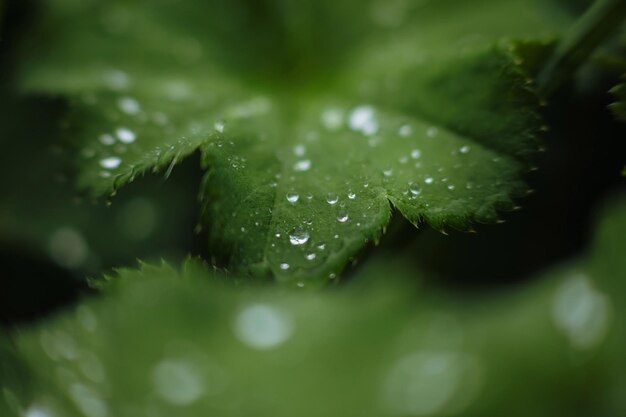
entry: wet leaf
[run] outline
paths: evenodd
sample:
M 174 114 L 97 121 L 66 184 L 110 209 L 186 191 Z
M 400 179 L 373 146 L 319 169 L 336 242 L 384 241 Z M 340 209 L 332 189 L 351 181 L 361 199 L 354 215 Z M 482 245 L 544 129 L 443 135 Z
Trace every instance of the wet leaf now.
M 368 241 L 379 239 L 395 208 L 412 223 L 425 221 L 438 229 L 469 229 L 472 222 L 497 222 L 496 210 L 512 208 L 514 199 L 527 191 L 521 178 L 536 147 L 541 124 L 539 109 L 525 66 L 542 54 L 542 45 L 499 40 L 503 36 L 547 36 L 568 20 L 543 2 L 533 0 L 472 2 L 462 1 L 399 2 L 309 1 L 296 4 L 285 1 L 188 2 L 184 7 L 173 7 L 171 1 L 86 3 L 59 0 L 47 3 L 44 17 L 23 49 L 39 51 L 24 58 L 22 85 L 28 91 L 65 95 L 74 105 L 71 141 L 77 150 L 78 186 L 98 194 L 111 193 L 147 170 L 164 170 L 166 176 L 183 157 L 199 149 L 207 172 L 201 195 L 204 208 L 203 224 L 209 231 L 211 247 L 241 271 L 273 276 L 292 284 L 320 284 L 339 273 Z M 33 47 L 44 38 L 47 46 L 43 52 Z

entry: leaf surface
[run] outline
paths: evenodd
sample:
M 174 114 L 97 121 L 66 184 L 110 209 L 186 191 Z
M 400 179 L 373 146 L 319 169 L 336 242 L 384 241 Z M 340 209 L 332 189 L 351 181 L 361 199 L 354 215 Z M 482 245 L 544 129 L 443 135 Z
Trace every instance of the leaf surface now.
M 171 1 L 86 3 L 59 0 L 47 3 L 47 13 L 30 42 L 46 37 L 46 51 L 24 58 L 24 89 L 65 95 L 74 102 L 72 141 L 78 153 L 79 186 L 99 194 L 110 193 L 148 170 L 164 169 L 167 175 L 179 160 L 199 149 L 207 174 L 201 193 L 204 210 L 202 225 L 208 227 L 212 249 L 242 270 L 301 285 L 321 283 L 337 275 L 368 241 L 379 239 L 395 208 L 413 224 L 423 220 L 438 228 L 470 229 L 472 222 L 496 222 L 496 210 L 513 208 L 513 199 L 526 191 L 521 178 L 536 147 L 540 128 L 539 105 L 523 67 L 541 54 L 541 44 L 519 48 L 520 43 L 496 40 L 503 36 L 545 36 L 567 20 L 541 2 L 530 0 L 471 2 L 454 0 L 415 2 L 300 2 L 297 6 L 285 1 L 188 2 L 184 7 L 173 7 Z

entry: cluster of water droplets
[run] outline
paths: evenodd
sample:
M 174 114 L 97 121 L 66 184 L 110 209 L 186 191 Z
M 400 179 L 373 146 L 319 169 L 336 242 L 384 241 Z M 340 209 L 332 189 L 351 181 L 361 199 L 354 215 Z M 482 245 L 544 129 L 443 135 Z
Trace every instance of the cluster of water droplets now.
M 338 107 L 329 107 L 322 111 L 320 118 L 323 126 L 329 131 L 334 132 L 346 127 L 355 132 L 357 132 L 369 137 L 375 135 L 379 132 L 380 126 L 375 108 L 369 105 L 359 105 L 348 111 Z
M 97 140 L 86 144 L 81 154 L 87 158 L 98 157 L 97 161 L 100 177 L 109 178 L 114 174 L 121 175 L 119 168 L 124 167 L 124 173 L 129 172 L 133 177 L 135 168 L 133 161 L 137 161 L 139 156 L 149 156 L 155 159 L 154 165 L 161 166 L 163 158 L 174 159 L 172 166 L 177 162 L 180 154 L 177 150 L 189 147 L 191 137 L 205 137 L 210 134 L 211 126 L 184 118 L 178 120 L 171 117 L 169 112 L 174 111 L 181 106 L 180 102 L 186 99 L 185 105 L 191 108 L 207 105 L 213 99 L 210 92 L 200 95 L 196 94 L 192 85 L 183 80 L 171 78 L 155 80 L 153 90 L 163 96 L 161 100 L 142 103 L 137 97 L 139 86 L 127 73 L 119 69 L 109 69 L 102 72 L 102 83 L 115 96 L 111 99 L 87 94 L 83 99 L 83 103 L 89 106 L 99 105 L 104 111 L 98 111 L 105 116 L 112 126 L 106 131 L 94 134 Z M 213 126 L 215 132 L 223 133 L 225 126 L 224 122 L 216 121 Z M 155 146 L 158 142 L 153 142 L 159 138 L 166 138 L 172 142 L 168 145 Z M 134 148 L 133 144 L 142 142 Z M 177 149 L 166 149 L 170 146 Z
M 105 149 L 101 152 L 105 154 L 98 162 L 100 167 L 104 170 L 100 173 L 104 177 L 111 175 L 109 171 L 119 168 L 122 163 L 122 159 L 119 155 L 126 151 L 126 145 L 134 143 L 137 138 L 136 133 L 128 127 L 120 126 L 110 133 L 103 133 L 98 138 L 99 142 Z M 133 108 L 133 112 L 139 108 L 135 101 L 129 98 L 125 98 L 123 102 L 128 111 Z M 111 150 L 107 150 L 110 146 Z
M 459 143 L 459 139 L 452 138 L 448 132 L 443 133 L 439 127 L 433 126 L 417 129 L 410 123 L 404 123 L 398 127 L 396 133 L 398 140 L 391 146 L 403 147 L 410 143 L 414 144 L 387 165 L 381 171 L 383 182 L 387 187 L 396 188 L 392 185 L 407 178 L 406 187 L 401 194 L 410 200 L 416 200 L 425 189 L 440 190 L 434 186 L 439 184 L 449 192 L 455 191 L 458 186 L 450 178 L 465 176 L 463 170 L 469 171 L 471 160 L 459 159 L 472 151 L 471 145 Z M 450 149 L 447 160 L 441 150 L 446 147 Z M 466 188 L 471 189 L 473 185 L 469 180 Z M 428 158 L 432 154 L 435 158 Z M 494 164 L 499 161 L 493 159 Z
M 306 145 L 300 143 L 293 146 L 293 154 L 295 158 L 295 162 L 293 164 L 293 171 L 298 172 L 305 172 L 310 170 L 312 166 L 312 160 L 306 156 L 307 154 L 307 149 Z
M 307 205 L 317 202 L 316 209 L 317 216 L 325 211 L 324 206 L 332 215 L 330 224 L 324 219 L 321 230 L 313 220 L 305 218 L 296 225 L 289 228 L 285 226 L 280 232 L 275 233 L 274 237 L 279 243 L 286 239 L 291 247 L 298 252 L 305 262 L 284 260 L 279 262 L 279 270 L 286 272 L 293 273 L 295 264 L 300 268 L 305 267 L 307 263 L 312 267 L 322 264 L 328 255 L 328 242 L 315 240 L 317 234 L 321 233 L 328 234 L 320 231 L 329 229 L 335 231 L 330 236 L 330 249 L 333 253 L 339 251 L 344 244 L 343 234 L 350 235 L 350 230 L 345 228 L 348 224 L 351 229 L 362 227 L 361 219 L 354 219 L 350 212 L 350 205 L 357 201 L 359 193 L 352 186 L 341 192 L 332 191 L 322 195 L 307 194 L 302 195 L 296 191 L 290 191 L 285 194 L 285 198 L 289 206 L 296 210 L 302 205 Z M 364 221 L 368 219 L 367 211 L 361 214 Z M 364 191 L 370 185 L 367 181 L 362 184 Z M 284 246 L 273 243 L 270 245 L 274 248 Z M 334 279 L 337 275 L 330 273 L 329 278 Z M 318 204 L 324 204 L 321 208 Z

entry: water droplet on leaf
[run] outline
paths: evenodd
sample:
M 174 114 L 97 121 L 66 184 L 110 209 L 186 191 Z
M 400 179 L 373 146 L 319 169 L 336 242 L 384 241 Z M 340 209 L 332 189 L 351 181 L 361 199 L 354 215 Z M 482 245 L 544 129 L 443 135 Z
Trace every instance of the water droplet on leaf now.
M 414 182 L 409 185 L 409 190 L 411 194 L 416 196 L 420 194 L 422 191 L 421 186 L 417 183 Z
M 109 146 L 114 144 L 115 140 L 115 139 L 112 135 L 108 134 L 104 134 L 99 137 L 99 141 L 104 145 Z
M 116 135 L 120 141 L 121 142 L 126 144 L 130 144 L 136 140 L 136 135 L 133 131 L 129 129 L 124 127 L 121 127 L 116 130 Z
M 328 204 L 332 205 L 336 204 L 339 200 L 339 198 L 337 194 L 333 193 L 328 193 L 326 200 Z
M 127 114 L 134 115 L 138 114 L 141 110 L 141 108 L 138 101 L 133 98 L 129 97 L 123 97 L 118 100 L 118 105 L 121 111 Z
M 434 127 L 429 127 L 426 132 L 427 137 L 431 138 L 435 138 L 438 134 L 439 132 L 438 128 Z
M 303 160 L 299 161 L 294 164 L 294 170 L 297 171 L 301 172 L 304 171 L 308 171 L 311 167 L 311 161 L 307 159 L 308 160 Z
M 398 132 L 400 136 L 405 137 L 407 137 L 411 135 L 412 133 L 412 128 L 410 125 L 406 124 L 400 127 Z
M 122 160 L 118 157 L 112 156 L 110 157 L 104 158 L 99 161 L 101 167 L 107 169 L 114 169 L 120 166 Z
M 298 228 L 299 229 L 295 229 L 290 233 L 289 237 L 291 245 L 302 245 L 309 241 L 310 236 L 308 232 L 306 230 Z
M 379 126 L 376 118 L 374 109 L 370 106 L 363 105 L 355 108 L 351 113 L 349 117 L 349 125 L 352 130 L 360 132 L 368 136 L 372 135 L 378 132 Z

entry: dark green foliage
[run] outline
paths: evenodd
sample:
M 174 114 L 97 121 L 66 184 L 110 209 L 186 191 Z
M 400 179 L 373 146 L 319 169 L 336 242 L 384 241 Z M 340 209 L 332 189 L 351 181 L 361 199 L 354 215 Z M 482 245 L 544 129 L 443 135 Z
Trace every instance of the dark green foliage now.
M 624 347 L 626 343 L 626 205 L 623 175 L 626 127 L 624 75 L 624 35 L 617 29 L 626 9 L 617 0 L 599 0 L 583 15 L 590 1 L 532 0 L 44 0 L 0 1 L 6 19 L 0 27 L 0 309 L 0 416 L 7 417 L 407 416 L 622 416 L 626 409 Z
M 295 6 L 287 2 L 190 2 L 173 12 L 169 1 L 80 5 L 68 0 L 49 3 L 46 16 L 29 42 L 48 41 L 45 53 L 25 57 L 21 85 L 28 91 L 66 94 L 72 101 L 79 186 L 100 194 L 111 192 L 150 169 L 166 169 L 166 175 L 187 155 L 199 148 L 207 175 L 201 191 L 205 214 L 201 222 L 208 229 L 212 251 L 228 256 L 231 267 L 258 275 L 272 275 L 293 285 L 317 285 L 338 274 L 369 240 L 377 240 L 388 223 L 394 206 L 413 224 L 424 220 L 438 229 L 470 229 L 473 222 L 496 222 L 496 209 L 512 209 L 513 199 L 526 193 L 521 177 L 538 146 L 537 137 L 542 125 L 526 66 L 544 55 L 540 48 L 497 39 L 504 34 L 527 36 L 556 27 L 565 18 L 535 2 L 490 1 L 475 12 L 459 1 L 434 2 L 409 8 L 392 23 L 384 3 L 371 3 L 371 10 L 346 2 L 306 2 Z M 524 18 L 511 20 L 505 31 L 498 17 L 519 9 Z M 468 29 L 477 27 L 475 41 L 467 42 Z M 344 18 L 349 24 L 336 26 Z
M 512 416 L 552 416 L 554 408 L 571 415 L 582 408 L 610 416 L 625 408 L 624 397 L 610 390 L 625 383 L 622 346 L 626 341 L 625 282 L 626 264 L 618 248 L 624 248 L 626 232 L 626 205 L 619 201 L 602 219 L 595 245 L 583 261 L 544 274 L 538 282 L 524 290 L 489 301 L 481 297 L 467 298 L 461 304 L 456 296 L 424 293 L 416 288 L 412 271 L 398 259 L 379 258 L 355 277 L 355 282 L 335 293 L 313 293 L 262 287 L 220 279 L 221 273 L 190 259 L 180 271 L 165 264 L 121 270 L 108 279 L 103 297 L 85 302 L 51 322 L 19 336 L 18 345 L 23 358 L 35 374 L 39 389 L 28 401 L 33 409 L 41 409 L 60 416 L 86 414 L 125 416 L 174 413 L 179 416 L 203 416 L 210 409 L 227 416 L 253 415 L 264 416 L 318 416 L 324 414 L 348 416 L 438 415 L 457 410 L 468 416 L 494 415 L 505 409 Z

